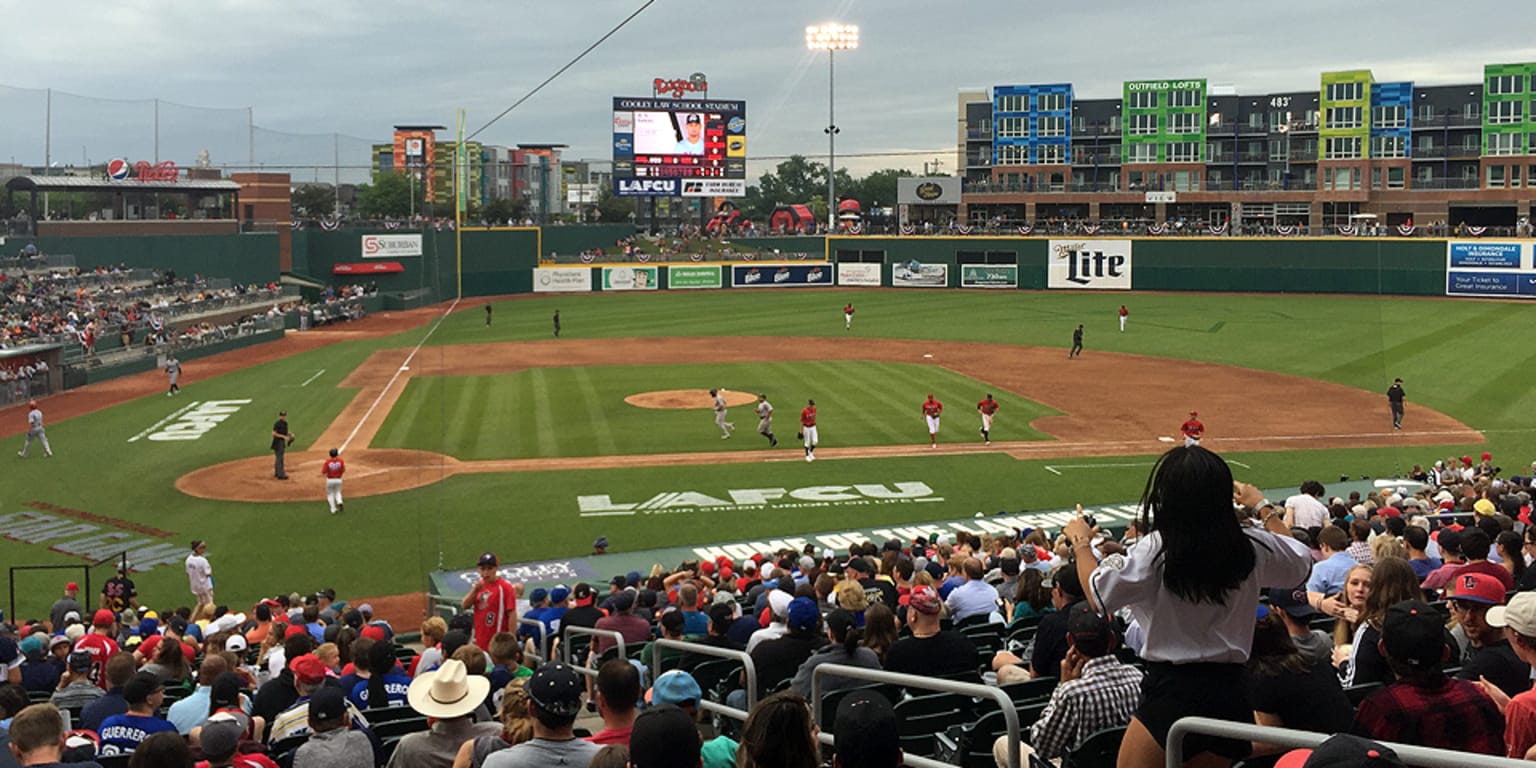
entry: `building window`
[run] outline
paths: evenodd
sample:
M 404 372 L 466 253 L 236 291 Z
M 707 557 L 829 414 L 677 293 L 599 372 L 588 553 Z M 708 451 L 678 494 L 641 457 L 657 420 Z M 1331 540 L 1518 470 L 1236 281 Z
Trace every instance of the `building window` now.
M 1509 188 L 1518 188 L 1522 186 L 1521 173 L 1520 166 L 1516 165 L 1509 166 Z
M 1502 76 L 1492 76 L 1488 78 L 1487 94 L 1492 95 L 1508 95 L 1524 93 L 1524 77 L 1519 75 L 1506 75 Z
M 1157 114 L 1134 114 L 1128 116 L 1128 134 L 1133 135 L 1154 135 L 1158 133 Z
M 1036 135 L 1043 137 L 1057 137 L 1066 135 L 1067 118 L 1063 117 L 1040 117 L 1036 119 Z
M 1326 97 L 1328 101 L 1358 101 L 1363 99 L 1363 83 L 1357 82 L 1328 83 Z
M 1521 134 L 1509 133 L 1488 133 L 1486 139 L 1487 145 L 1486 154 L 1492 156 L 1504 156 L 1520 154 L 1520 140 Z
M 1073 117 L 1072 125 L 1073 131 L 1080 134 L 1085 132 L 1087 127 L 1087 122 L 1085 118 L 1081 116 Z
M 1196 107 L 1200 106 L 1201 100 L 1200 92 L 1195 90 L 1177 90 L 1169 92 L 1169 99 L 1168 106 L 1173 107 Z
M 1036 146 L 1036 163 L 1041 164 L 1064 164 L 1066 161 L 1066 145 L 1062 144 L 1041 144 Z
M 1324 160 L 1357 159 L 1361 157 L 1361 137 L 1331 137 L 1326 139 Z
M 1289 155 L 1289 142 L 1287 138 L 1269 140 L 1269 152 L 1270 160 L 1275 161 L 1282 161 L 1288 159 Z
M 1405 189 L 1405 168 L 1399 166 L 1386 168 L 1387 178 L 1387 189 Z
M 1362 107 L 1334 107 L 1327 109 L 1325 128 L 1334 129 L 1359 128 L 1362 124 Z
M 1372 169 L 1372 189 L 1377 190 L 1382 189 L 1382 169 L 1378 167 Z
M 1372 156 L 1378 158 L 1400 158 L 1407 157 L 1407 138 L 1400 136 L 1379 136 L 1372 139 Z
M 1486 170 L 1486 188 L 1503 188 L 1505 185 L 1505 166 L 1501 165 L 1489 165 Z
M 1168 162 L 1180 162 L 1187 163 L 1200 161 L 1199 144 L 1195 142 L 1176 142 L 1168 144 L 1167 151 Z
M 1027 112 L 1026 97 L 1022 95 L 1006 95 L 997 97 L 997 102 L 996 111 L 1000 113 L 1009 112 Z
M 1168 132 L 1172 134 L 1193 134 L 1198 133 L 1200 128 L 1199 117 L 1198 113 L 1173 113 L 1168 115 Z
M 1142 163 L 1157 163 L 1157 144 L 1153 142 L 1128 143 L 1125 148 L 1125 162 L 1133 164 Z
M 1434 120 L 1436 114 L 1434 106 L 1426 104 L 1424 105 L 1420 105 L 1418 112 L 1418 119 L 1421 121 L 1428 122 Z
M 1157 93 L 1153 91 L 1142 91 L 1130 94 L 1127 106 L 1130 109 L 1153 109 L 1157 107 Z
M 1001 117 L 996 120 L 997 131 L 996 136 L 1000 138 L 1019 138 L 1027 136 L 1027 118 L 1019 117 Z
M 1036 95 L 1036 111 L 1061 111 L 1066 109 L 1066 94 L 1062 93 L 1046 93 Z
M 1487 121 L 1491 124 L 1506 124 L 1523 122 L 1523 110 L 1524 102 L 1518 101 L 1490 101 L 1487 106 Z
M 1464 117 L 1470 122 L 1479 120 L 1481 116 L 1481 104 L 1475 103 L 1467 103 L 1464 107 Z
M 1208 142 L 1206 150 L 1206 154 L 1207 162 L 1215 163 L 1223 161 L 1223 149 L 1221 144 L 1216 142 Z
M 996 165 L 1023 165 L 1028 163 L 1028 147 L 1024 145 L 1003 144 L 996 147 Z
M 1373 126 L 1384 128 L 1406 127 L 1407 123 L 1407 108 L 1403 106 L 1386 106 L 1374 108 Z

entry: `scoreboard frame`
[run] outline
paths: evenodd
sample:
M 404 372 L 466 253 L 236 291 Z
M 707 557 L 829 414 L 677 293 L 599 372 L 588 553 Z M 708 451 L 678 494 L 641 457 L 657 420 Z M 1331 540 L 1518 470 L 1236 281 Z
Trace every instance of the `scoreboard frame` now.
M 736 100 L 698 99 L 674 99 L 650 97 L 613 97 L 613 174 L 615 194 L 625 196 L 675 196 L 685 179 L 746 180 L 746 101 Z M 697 153 L 685 149 L 690 118 L 696 118 L 700 126 L 702 150 Z

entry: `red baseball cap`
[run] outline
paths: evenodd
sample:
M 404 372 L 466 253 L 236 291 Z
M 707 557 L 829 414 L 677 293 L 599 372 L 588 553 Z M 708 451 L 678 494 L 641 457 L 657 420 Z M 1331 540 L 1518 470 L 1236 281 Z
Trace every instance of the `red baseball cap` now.
M 104 609 L 100 609 L 93 615 L 93 626 L 98 627 L 108 627 L 113 625 L 116 621 L 116 617 L 111 610 Z
M 713 574 L 715 570 L 715 563 L 707 560 L 700 563 L 699 569 L 702 574 L 707 576 Z
M 1193 416 L 1197 416 L 1198 414 L 1197 410 L 1192 409 L 1189 411 L 1189 415 Z
M 1478 603 L 1488 605 L 1504 605 L 1506 592 L 1501 582 L 1493 576 L 1481 573 L 1459 573 L 1451 579 L 1450 586 L 1454 586 L 1454 593 L 1448 595 L 1447 599 Z
M 304 625 L 298 624 L 290 624 L 284 632 L 283 638 L 284 640 L 298 635 L 307 633 L 308 631 Z
M 1381 514 L 1386 517 L 1391 518 L 1399 518 L 1402 516 L 1402 512 L 1397 508 L 1393 506 L 1386 506 L 1381 509 Z
M 371 639 L 375 641 L 382 641 L 387 639 L 387 634 L 382 626 L 374 624 L 370 624 L 362 628 L 359 637 Z
M 65 591 L 78 591 L 79 586 L 76 582 L 70 581 L 65 586 Z
M 327 671 L 323 663 L 313 654 L 304 654 L 289 662 L 289 668 L 294 674 L 296 681 L 309 685 L 315 685 L 324 681 Z
M 1491 460 L 1492 456 L 1491 452 L 1484 451 L 1481 455 L 1481 460 Z

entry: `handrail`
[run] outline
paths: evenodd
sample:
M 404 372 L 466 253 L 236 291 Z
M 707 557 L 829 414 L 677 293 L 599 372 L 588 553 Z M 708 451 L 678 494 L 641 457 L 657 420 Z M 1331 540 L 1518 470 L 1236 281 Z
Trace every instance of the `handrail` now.
M 1021 735 L 1017 707 L 1007 693 L 998 687 L 838 664 L 821 664 L 814 669 L 812 675 L 812 694 L 813 722 L 822 723 L 822 699 L 821 680 L 824 675 L 829 675 L 897 685 L 907 688 L 916 688 L 963 695 L 983 699 L 992 699 L 998 703 L 1003 713 L 1008 741 L 1008 768 L 1020 768 L 1020 743 Z M 822 742 L 836 746 L 833 736 L 823 731 L 821 735 Z M 924 765 L 914 761 L 907 764 L 925 768 L 944 764 L 936 761 Z
M 609 637 L 615 639 L 620 658 L 627 658 L 627 654 L 623 635 L 618 631 L 576 626 L 562 626 L 562 631 L 569 635 L 587 635 Z M 597 669 L 573 663 L 570 658 L 571 643 L 567 642 L 561 644 L 561 660 L 579 673 L 593 677 L 597 675 Z
M 525 616 L 518 616 L 517 621 L 519 625 L 532 626 L 537 634 L 537 653 L 533 654 L 535 660 L 541 664 L 549 659 L 547 629 L 546 625 L 538 619 L 531 619 Z
M 699 643 L 661 638 L 653 642 L 652 679 L 659 676 L 662 657 L 661 651 L 665 648 L 674 648 L 709 656 L 741 661 L 746 679 L 747 709 L 743 710 L 709 701 L 700 701 L 699 706 L 710 711 L 719 713 L 740 720 L 745 720 L 749 712 L 756 704 L 758 699 L 756 664 L 749 655 L 744 651 L 705 645 Z
M 1181 764 L 1183 738 L 1192 733 L 1246 741 L 1256 741 L 1273 744 L 1288 748 L 1314 748 L 1332 735 L 1290 729 L 1232 722 L 1200 717 L 1184 717 L 1175 722 L 1167 735 L 1166 768 L 1178 768 Z M 1512 768 L 1529 765 L 1526 761 L 1382 741 L 1381 744 L 1395 751 L 1404 763 L 1422 768 Z

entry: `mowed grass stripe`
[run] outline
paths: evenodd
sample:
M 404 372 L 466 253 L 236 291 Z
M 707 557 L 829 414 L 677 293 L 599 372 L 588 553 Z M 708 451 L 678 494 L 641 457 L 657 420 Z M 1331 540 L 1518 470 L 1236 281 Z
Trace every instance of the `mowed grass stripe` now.
M 531 383 L 531 397 L 526 407 L 532 411 L 534 422 L 534 433 L 536 437 L 537 455 L 544 457 L 559 456 L 560 437 L 556 433 L 553 417 L 550 410 L 552 406 L 547 369 L 534 369 L 529 372 Z
M 597 454 L 613 454 L 619 451 L 603 407 L 603 400 L 593 382 L 591 374 L 587 368 L 570 369 L 581 400 L 585 403 L 589 423 L 590 433 L 596 443 Z
M 888 381 L 883 364 L 868 363 L 858 365 L 845 361 L 823 361 L 809 364 L 827 375 L 822 378 L 839 385 L 828 389 L 827 394 L 818 400 L 818 427 L 823 422 L 823 415 L 830 418 L 834 433 L 838 428 L 838 421 L 843 422 L 843 435 L 857 435 L 855 430 L 876 432 L 887 442 L 899 444 L 911 440 L 896 425 L 890 415 L 899 412 L 899 399 L 896 392 L 874 383 Z M 845 438 L 843 444 L 855 444 Z M 884 417 L 876 418 L 877 413 Z

